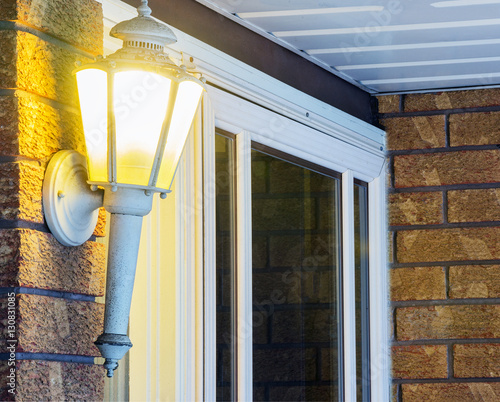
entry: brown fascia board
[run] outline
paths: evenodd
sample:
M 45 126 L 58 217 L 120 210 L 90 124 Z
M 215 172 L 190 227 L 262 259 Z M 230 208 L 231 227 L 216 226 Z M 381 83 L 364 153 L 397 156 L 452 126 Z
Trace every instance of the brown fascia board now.
M 368 93 L 285 48 L 242 26 L 193 0 L 149 0 L 149 5 L 153 11 L 153 16 L 211 46 L 273 77 L 307 94 L 369 123 L 374 123 L 374 106 L 375 98 Z M 139 6 L 139 0 L 123 0 L 134 7 Z

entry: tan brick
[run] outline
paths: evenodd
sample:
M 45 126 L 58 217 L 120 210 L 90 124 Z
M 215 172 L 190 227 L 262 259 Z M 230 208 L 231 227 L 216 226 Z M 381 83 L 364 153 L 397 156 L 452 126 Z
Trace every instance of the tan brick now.
M 485 150 L 481 151 L 469 151 L 442 153 L 406 155 L 394 156 L 395 182 L 395 187 L 399 188 L 404 187 L 433 186 L 476 183 L 487 183 L 500 181 L 500 150 Z
M 500 298 L 500 265 L 471 265 L 469 266 L 453 266 L 449 268 L 449 294 L 450 298 Z
M 391 402 L 398 402 L 399 399 L 398 394 L 398 385 L 394 384 L 392 384 L 391 387 Z
M 443 198 L 441 192 L 419 192 L 417 193 L 395 193 L 389 194 L 389 224 L 394 226 L 397 225 L 412 225 L 435 224 L 443 223 Z
M 382 96 L 378 96 L 377 98 L 378 102 L 378 112 L 381 113 L 395 113 L 399 112 L 400 99 L 400 95 L 386 95 Z
M 0 40 L 4 51 L 0 57 L 0 87 L 7 88 L 15 88 L 46 97 L 76 107 L 78 106 L 76 86 L 76 81 L 72 73 L 75 67 L 75 61 L 89 62 L 90 60 L 57 46 L 44 41 L 28 33 L 11 31 L 0 31 Z
M 446 298 L 446 293 L 445 272 L 443 267 L 413 267 L 411 268 L 397 268 L 390 271 L 390 284 L 391 300 L 395 301 L 418 300 L 433 300 Z
M 105 245 L 94 242 L 87 242 L 80 246 L 74 247 L 64 247 L 50 234 L 27 229 L 0 230 L 0 286 L 22 286 L 102 296 L 104 292 L 105 258 Z
M 486 189 L 451 191 L 448 192 L 448 218 L 449 222 L 473 222 L 496 221 L 500 221 L 500 188 L 496 189 Z
M 103 26 L 102 8 L 98 2 L 91 0 L 82 0 L 70 2 L 63 0 L 40 1 L 24 0 L 5 0 L 0 3 L 0 20 L 17 20 L 44 32 L 96 54 L 102 54 L 103 40 L 102 42 Z
M 413 345 L 409 346 L 392 346 L 392 377 L 398 379 L 419 379 L 442 378 L 447 378 L 448 374 L 447 365 L 447 346 L 441 345 Z
M 0 149 L 0 155 L 6 155 L 23 156 L 36 159 L 46 158 L 60 149 L 72 149 L 84 154 L 85 150 L 83 131 L 79 114 L 74 113 L 64 110 L 59 110 L 36 99 L 20 95 L 0 97 L 0 137 L 3 145 Z
M 439 92 L 439 93 L 405 95 L 405 111 L 407 112 L 452 109 L 475 107 L 483 107 L 500 105 L 500 89 L 486 89 L 482 90 L 462 91 Z
M 19 326 L 17 331 L 19 351 L 32 352 L 72 354 L 94 356 L 101 356 L 94 343 L 103 330 L 104 310 L 104 304 L 84 301 L 69 301 L 63 299 L 32 295 L 19 295 Z
M 102 331 L 102 327 L 104 311 L 104 304 L 84 301 L 76 301 L 44 296 L 25 294 L 19 294 L 17 298 L 17 313 L 16 336 L 18 341 L 17 352 L 72 354 L 78 355 L 100 356 L 99 352 L 94 343 L 98 336 Z M 5 341 L 6 334 L 5 329 L 1 328 L 0 336 Z M 6 299 L 2 299 L 2 310 L 5 311 Z
M 419 116 L 417 117 L 402 117 L 383 119 L 381 123 L 385 128 L 387 135 L 387 145 L 389 150 L 423 149 L 432 148 L 445 147 L 446 143 L 445 134 L 445 116 Z
M 99 208 L 99 214 L 97 223 L 93 233 L 94 236 L 98 237 L 102 237 L 106 236 L 106 229 L 107 215 L 106 210 L 102 207 L 103 208 Z
M 397 339 L 403 341 L 425 339 L 446 339 L 493 338 L 500 337 L 500 305 L 459 305 L 457 306 L 438 306 L 398 308 L 396 312 L 396 319 Z
M 500 398 L 500 383 L 450 383 L 428 384 L 402 384 L 402 402 L 408 402 L 436 401 L 445 402 L 497 402 Z
M 500 258 L 500 227 L 487 227 L 483 228 L 466 228 L 431 230 L 422 230 L 400 231 L 397 234 L 397 259 L 399 263 L 421 262 L 459 261 L 468 260 L 488 260 Z
M 0 218 L 11 220 L 23 220 L 36 223 L 43 223 L 44 219 L 42 209 L 42 186 L 44 174 L 44 169 L 38 162 L 20 162 L 16 163 L 10 163 L 0 164 Z
M 500 377 L 500 344 L 457 344 L 453 346 L 454 360 L 454 377 L 467 378 L 482 378 Z
M 31 360 L 18 360 L 15 366 L 17 379 L 15 400 L 22 401 L 50 401 L 77 400 L 94 401 L 103 400 L 104 394 L 105 371 L 101 365 L 92 365 L 51 361 Z M 0 400 L 5 401 L 9 397 L 6 386 L 6 381 L 2 381 L 0 388 Z M 6 362 L 0 362 L 0 371 L 2 379 L 6 377 L 9 368 Z
M 500 112 L 486 112 L 482 113 L 451 114 L 449 119 L 450 125 L 450 145 L 453 146 L 479 145 L 500 144 Z

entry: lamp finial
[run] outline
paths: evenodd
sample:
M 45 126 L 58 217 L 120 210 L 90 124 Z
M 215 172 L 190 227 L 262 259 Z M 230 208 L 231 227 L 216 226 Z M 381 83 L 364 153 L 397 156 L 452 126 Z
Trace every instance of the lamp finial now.
M 148 5 L 148 1 L 146 0 L 141 0 L 141 2 L 142 4 L 137 8 L 139 16 L 148 17 L 151 15 L 152 11 L 150 7 Z

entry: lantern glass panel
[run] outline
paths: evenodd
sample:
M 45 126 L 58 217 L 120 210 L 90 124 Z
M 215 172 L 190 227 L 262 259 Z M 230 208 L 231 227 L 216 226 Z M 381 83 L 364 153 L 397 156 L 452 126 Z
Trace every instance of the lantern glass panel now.
M 147 186 L 167 109 L 171 86 L 171 80 L 161 75 L 145 71 L 122 71 L 114 74 L 114 90 L 113 94 L 116 132 L 117 176 L 117 183 Z
M 187 80 L 179 83 L 178 92 L 173 111 L 172 118 L 167 138 L 166 145 L 156 186 L 162 188 L 169 189 L 174 176 L 179 159 L 181 155 L 199 103 L 203 89 L 201 85 L 193 81 Z
M 103 70 L 91 68 L 78 71 L 76 74 L 81 113 L 87 151 L 88 173 L 90 181 L 104 182 L 108 181 L 107 169 L 107 73 Z

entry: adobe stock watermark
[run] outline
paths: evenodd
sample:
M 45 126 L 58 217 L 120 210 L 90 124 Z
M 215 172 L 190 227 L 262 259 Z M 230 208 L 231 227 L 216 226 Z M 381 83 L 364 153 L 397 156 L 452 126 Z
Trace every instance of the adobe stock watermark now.
M 358 32 L 354 35 L 352 43 L 342 42 L 340 45 L 343 54 L 347 62 L 351 63 L 352 56 L 357 50 L 357 49 L 369 46 L 383 30 L 382 28 L 391 25 L 394 16 L 401 14 L 405 10 L 401 0 L 389 0 L 381 11 L 373 12 L 370 13 L 371 18 L 362 29 L 361 27 Z M 407 0 L 410 2 L 413 0 Z
M 7 365 L 9 370 L 6 377 L 8 393 L 15 396 L 16 390 L 16 348 L 17 344 L 16 333 L 16 300 L 14 291 L 7 294 L 7 337 L 6 341 L 7 345 L 6 347 L 8 355 Z

